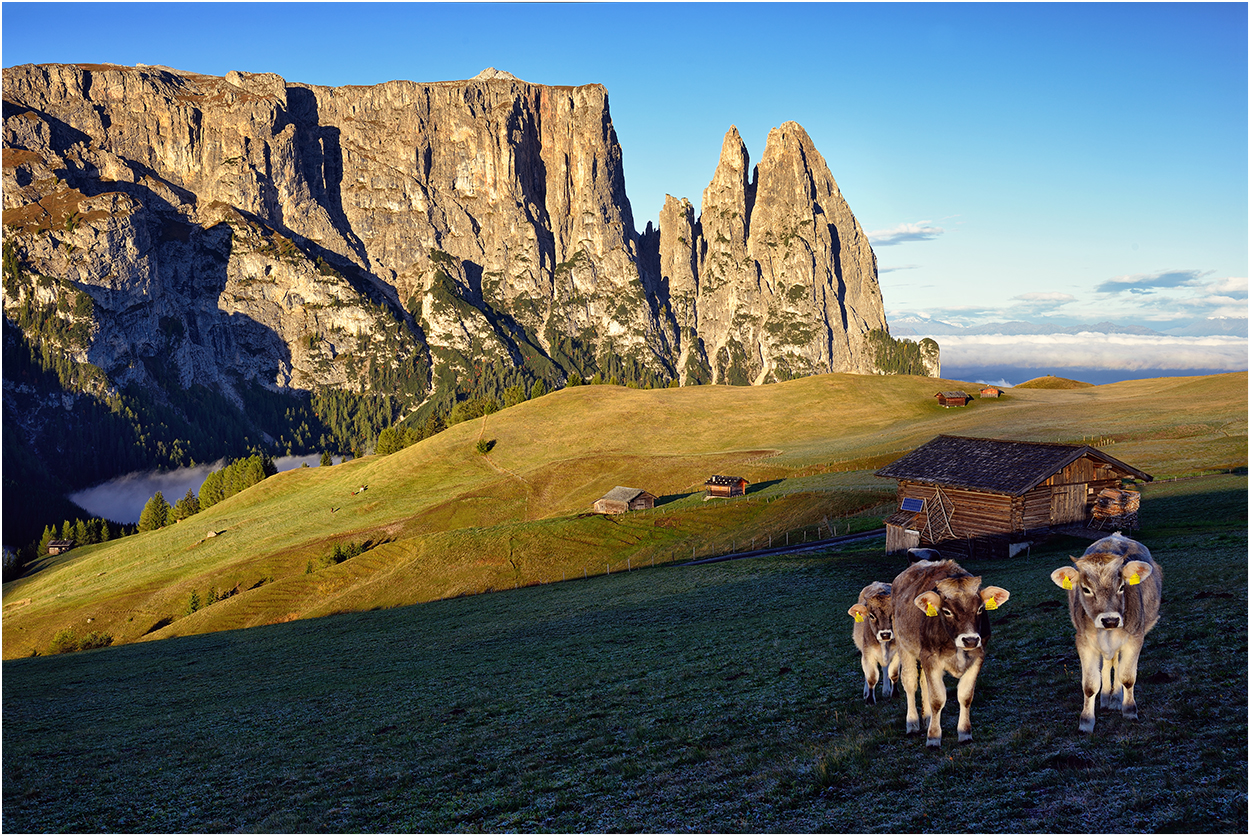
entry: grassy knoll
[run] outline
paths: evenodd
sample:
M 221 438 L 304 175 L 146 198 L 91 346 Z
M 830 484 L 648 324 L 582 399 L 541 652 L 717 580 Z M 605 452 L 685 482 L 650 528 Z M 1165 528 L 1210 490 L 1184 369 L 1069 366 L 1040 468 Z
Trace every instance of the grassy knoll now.
M 1066 378 L 1058 377 L 1051 375 L 1047 375 L 1018 384 L 1013 388 L 1052 389 L 1073 389 L 1091 387 L 1093 384 Z
M 1246 477 L 1228 475 L 1152 484 L 1144 493 L 1142 538 L 1166 571 L 1161 622 L 1148 637 L 1139 670 L 1137 723 L 1100 709 L 1095 735 L 1078 735 L 1079 668 L 1063 596 L 1047 575 L 1084 544 L 1062 541 L 1013 560 L 966 564 L 1013 595 L 994 616 L 994 634 L 973 707 L 974 741 L 957 745 L 950 711 L 940 752 L 905 734 L 902 700 L 866 707 L 846 609 L 868 580 L 889 578 L 902 567 L 882 558 L 880 542 L 840 553 L 687 566 L 669 565 L 406 607 L 3 663 L 3 827 L 5 831 L 283 832 L 448 831 L 1246 832 Z
M 453 428 L 393 455 L 281 473 L 175 526 L 47 559 L 26 577 L 4 585 L 3 656 L 11 658 L 46 652 L 59 630 L 107 632 L 121 643 L 269 624 L 337 612 L 368 610 L 585 576 L 724 551 L 769 537 L 802 536 L 822 525 L 875 527 L 894 489 L 893 482 L 874 479 L 871 471 L 942 432 L 1036 440 L 1099 441 L 1109 453 L 1161 478 L 1237 468 L 1246 464 L 1246 374 L 1128 382 L 1073 390 L 1014 390 L 1007 400 L 978 400 L 965 409 L 941 409 L 932 394 L 960 383 L 913 377 L 826 375 L 762 387 L 691 387 L 674 390 L 635 390 L 605 385 L 569 388 Z M 644 488 L 662 498 L 657 510 L 614 520 L 588 515 L 590 503 L 617 484 Z M 712 472 L 742 475 L 753 483 L 748 499 L 704 504 L 699 487 Z M 333 549 L 355 543 L 366 551 L 336 566 L 325 563 Z M 237 590 L 237 594 L 191 613 L 190 600 Z M 477 453 L 478 440 L 495 441 L 488 455 Z

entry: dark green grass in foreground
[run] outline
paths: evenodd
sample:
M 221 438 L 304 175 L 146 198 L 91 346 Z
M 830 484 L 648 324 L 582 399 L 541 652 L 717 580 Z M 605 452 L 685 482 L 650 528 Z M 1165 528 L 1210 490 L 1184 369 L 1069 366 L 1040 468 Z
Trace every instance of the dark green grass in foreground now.
M 1150 487 L 1143 514 L 1156 528 L 1141 535 L 1165 570 L 1163 618 L 1147 641 L 1138 675 L 1139 723 L 1100 710 L 1094 736 L 1078 735 L 1079 669 L 1062 595 L 1047 575 L 1084 544 L 1063 541 L 1012 561 L 967 565 L 1013 595 L 995 617 L 991 653 L 973 705 L 974 742 L 955 744 L 953 687 L 941 751 L 926 750 L 922 736 L 904 736 L 902 700 L 865 707 L 846 609 L 868 580 L 890 580 L 899 567 L 880 557 L 880 546 L 816 557 L 755 559 L 693 567 L 672 566 L 416 606 L 60 656 L 8 661 L 3 666 L 3 828 L 7 831 L 721 831 L 1246 832 L 1246 479 L 1228 476 Z

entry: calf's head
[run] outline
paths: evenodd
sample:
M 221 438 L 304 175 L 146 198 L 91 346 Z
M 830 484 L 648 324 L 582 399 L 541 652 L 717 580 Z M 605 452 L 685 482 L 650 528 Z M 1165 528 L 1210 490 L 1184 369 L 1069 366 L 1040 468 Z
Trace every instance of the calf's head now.
M 863 588 L 860 594 L 859 601 L 848 610 L 848 614 L 858 622 L 866 622 L 870 633 L 882 644 L 893 640 L 893 603 L 890 584 L 875 582 Z
M 983 615 L 987 609 L 994 609 L 1006 602 L 1010 594 L 1007 590 L 993 586 L 980 588 L 981 577 L 948 578 L 937 581 L 935 590 L 925 592 L 915 598 L 913 604 L 931 618 L 936 618 L 956 649 L 967 650 L 981 647 L 983 643 L 982 631 Z
M 1072 559 L 1076 566 L 1056 569 L 1051 574 L 1052 582 L 1064 589 L 1074 591 L 1076 600 L 1090 622 L 1100 629 L 1115 629 L 1124 626 L 1125 588 L 1136 585 L 1150 576 L 1153 570 L 1151 564 L 1138 560 L 1126 560 L 1122 554 L 1095 553 Z

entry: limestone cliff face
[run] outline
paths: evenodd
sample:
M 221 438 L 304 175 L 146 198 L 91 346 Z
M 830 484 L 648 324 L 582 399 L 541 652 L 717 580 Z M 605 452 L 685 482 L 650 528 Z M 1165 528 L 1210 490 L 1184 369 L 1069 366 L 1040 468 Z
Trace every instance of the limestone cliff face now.
M 213 385 L 240 404 L 239 387 L 259 385 L 275 391 L 336 387 L 403 395 L 410 410 L 423 403 L 449 404 L 500 371 L 557 386 L 574 373 L 751 384 L 826 371 L 873 371 L 861 338 L 866 329 L 885 327 L 873 253 L 820 156 L 800 126 L 790 122 L 773 132 L 753 180 L 745 147 L 731 128 L 697 222 L 690 201 L 668 199 L 657 229 L 638 236 L 625 190 L 622 157 L 602 85 L 563 87 L 530 84 L 493 69 L 465 81 L 330 88 L 289 82 L 274 74 L 232 72 L 222 78 L 144 66 L 28 65 L 4 70 L 4 224 L 6 244 L 24 268 L 22 281 L 5 280 L 5 314 L 40 307 L 80 329 L 59 348 L 100 368 L 113 384 L 151 384 L 156 362 L 183 384 Z
M 830 371 L 876 372 L 864 338 L 871 329 L 887 330 L 874 255 L 865 234 L 848 207 L 823 159 L 802 127 L 789 121 L 770 132 L 764 154 L 752 179 L 748 151 L 734 127 L 726 134 L 718 167 L 703 195 L 700 234 L 688 250 L 697 260 L 697 275 L 692 279 L 673 277 L 671 284 L 696 285 L 696 328 L 714 382 L 758 383 Z M 661 250 L 679 247 L 689 225 L 662 214 L 659 233 Z M 672 254 L 660 266 L 664 269 L 684 261 Z

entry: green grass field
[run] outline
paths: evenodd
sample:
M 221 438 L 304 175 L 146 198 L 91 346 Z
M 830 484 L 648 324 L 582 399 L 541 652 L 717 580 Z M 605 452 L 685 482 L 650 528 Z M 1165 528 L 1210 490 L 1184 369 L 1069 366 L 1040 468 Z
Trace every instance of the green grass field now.
M 956 745 L 950 710 L 942 749 L 928 751 L 921 736 L 905 736 L 902 699 L 866 707 L 847 609 L 865 582 L 890 578 L 903 567 L 883 557 L 880 541 L 838 553 L 752 559 L 694 566 L 666 565 L 425 604 L 3 663 L 3 829 L 7 832 L 661 831 L 666 832 L 1246 832 L 1247 483 L 1245 475 L 1220 475 L 1150 484 L 1144 492 L 1142 538 L 1166 572 L 1161 622 L 1147 638 L 1139 670 L 1137 723 L 1100 710 L 1094 735 L 1078 735 L 1079 668 L 1063 596 L 1048 575 L 1085 544 L 1059 541 L 1015 559 L 966 565 L 1013 595 L 994 615 L 994 632 L 973 707 L 973 742 Z
M 365 611 L 577 578 L 732 551 L 768 539 L 816 537 L 818 531 L 874 528 L 890 509 L 895 484 L 872 477 L 871 471 L 942 432 L 1033 440 L 1095 441 L 1109 453 L 1160 478 L 1218 472 L 1246 465 L 1246 373 L 1192 378 L 1169 378 L 1074 389 L 1013 389 L 1001 400 L 977 400 L 965 409 L 942 409 L 933 393 L 960 383 L 913 377 L 826 375 L 762 387 L 708 386 L 661 391 L 590 385 L 566 389 L 451 429 L 393 455 L 279 474 L 175 526 L 46 559 L 22 578 L 4 585 L 3 656 L 8 659 L 48 652 L 60 631 L 108 633 L 119 644 L 280 623 L 339 612 Z M 590 503 L 617 484 L 644 488 L 662 498 L 656 510 L 609 519 L 589 514 Z M 743 475 L 753 483 L 746 500 L 702 503 L 701 483 L 712 473 Z M 365 553 L 337 565 L 323 565 L 334 546 L 366 544 Z M 191 600 L 235 590 L 239 593 L 189 614 Z M 476 452 L 478 439 L 494 440 L 489 456 Z

